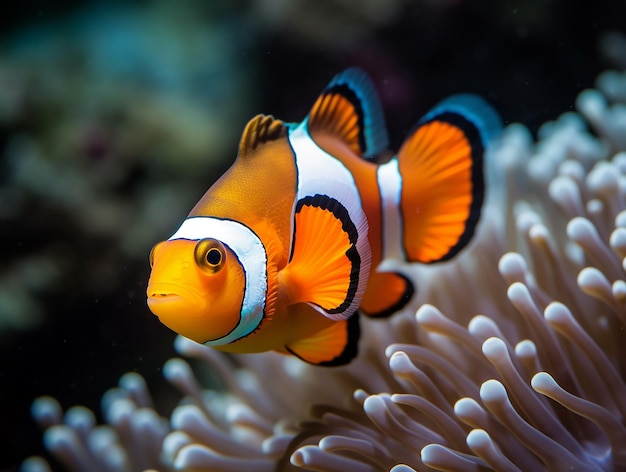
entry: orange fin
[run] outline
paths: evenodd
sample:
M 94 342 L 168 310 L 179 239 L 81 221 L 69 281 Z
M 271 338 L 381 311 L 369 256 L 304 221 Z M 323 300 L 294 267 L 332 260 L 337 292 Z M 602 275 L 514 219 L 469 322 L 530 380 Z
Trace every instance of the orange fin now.
M 489 142 L 500 129 L 500 121 L 495 112 L 481 98 L 471 95 L 458 95 L 445 100 L 424 117 L 403 144 L 398 154 L 399 171 L 402 176 L 401 213 L 404 225 L 403 246 L 407 260 L 428 263 L 447 260 L 457 254 L 471 239 L 480 216 L 484 193 L 483 162 L 485 150 Z
M 309 114 L 308 121 L 308 130 L 313 140 L 319 143 L 320 134 L 327 134 L 340 138 L 355 154 L 368 158 L 372 157 L 386 150 L 388 143 L 388 138 L 382 110 L 374 86 L 365 72 L 356 68 L 350 68 L 335 76 L 317 100 Z
M 266 142 L 286 136 L 287 132 L 287 128 L 281 120 L 276 119 L 270 115 L 262 115 L 261 114 L 252 118 L 247 124 L 241 136 L 239 147 L 239 155 L 243 157 L 248 155 L 260 145 Z
M 367 223 L 365 219 L 358 225 L 353 222 L 347 209 L 338 199 L 324 195 L 316 194 L 312 196 L 306 196 L 298 201 L 295 209 L 293 237 L 290 261 L 280 273 L 281 283 L 289 295 L 291 304 L 303 302 L 308 303 L 320 313 L 333 320 L 346 319 L 356 311 L 365 292 L 371 259 L 371 254 L 367 237 Z
M 368 287 L 360 307 L 360 311 L 370 317 L 380 318 L 390 316 L 404 307 L 409 301 L 415 292 L 414 284 L 407 277 L 400 273 L 396 272 L 375 272 L 369 277 Z
M 288 352 L 309 363 L 322 366 L 337 366 L 347 364 L 357 355 L 360 332 L 358 314 L 355 314 L 346 320 L 341 320 L 337 321 L 327 320 L 327 326 L 311 336 L 293 343 L 285 347 Z

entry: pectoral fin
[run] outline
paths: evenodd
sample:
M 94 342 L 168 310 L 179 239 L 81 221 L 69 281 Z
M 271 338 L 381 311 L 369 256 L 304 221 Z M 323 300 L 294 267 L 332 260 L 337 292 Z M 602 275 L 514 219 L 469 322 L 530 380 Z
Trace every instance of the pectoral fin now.
M 325 316 L 335 321 L 348 318 L 357 310 L 366 288 L 371 256 L 367 236 L 366 220 L 360 225 L 354 223 L 347 208 L 338 199 L 318 194 L 301 199 L 295 208 L 294 225 L 294 233 L 290 263 L 280 272 L 281 282 L 288 289 L 291 303 L 307 303 Z

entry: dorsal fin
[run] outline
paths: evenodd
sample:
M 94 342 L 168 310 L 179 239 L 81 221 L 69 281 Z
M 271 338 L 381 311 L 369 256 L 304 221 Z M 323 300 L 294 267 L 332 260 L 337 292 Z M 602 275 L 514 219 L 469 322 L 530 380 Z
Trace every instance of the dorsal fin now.
M 239 147 L 239 154 L 244 157 L 256 149 L 260 144 L 286 136 L 287 129 L 282 121 L 277 119 L 270 115 L 265 115 L 259 114 L 251 119 L 247 124 L 241 136 Z
M 319 132 L 336 136 L 345 142 L 354 153 L 366 158 L 370 158 L 386 150 L 388 145 L 388 138 L 382 109 L 372 82 L 365 72 L 356 68 L 350 68 L 335 76 L 317 100 L 309 114 L 308 121 L 308 130 L 314 141 Z

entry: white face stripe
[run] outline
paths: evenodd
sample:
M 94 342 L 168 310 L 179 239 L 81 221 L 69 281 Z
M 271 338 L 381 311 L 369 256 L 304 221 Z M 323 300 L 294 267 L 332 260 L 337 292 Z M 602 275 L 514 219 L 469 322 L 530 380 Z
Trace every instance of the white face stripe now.
M 401 209 L 400 204 L 402 185 L 402 177 L 399 171 L 397 157 L 395 157 L 388 162 L 379 166 L 377 170 L 377 178 L 379 190 L 381 198 L 382 218 L 382 252 L 382 260 L 389 259 L 406 260 L 401 239 L 402 225 Z
M 217 239 L 230 248 L 237 257 L 244 271 L 245 277 L 245 290 L 239 322 L 235 329 L 222 338 L 209 341 L 203 344 L 210 346 L 219 346 L 228 344 L 247 335 L 257 328 L 263 319 L 267 289 L 267 256 L 264 246 L 258 236 L 246 226 L 235 221 L 209 217 L 188 217 L 168 240 L 180 239 L 197 240 L 208 238 Z
M 360 195 L 354 178 L 350 171 L 336 158 L 326 152 L 315 143 L 309 134 L 307 128 L 308 120 L 304 120 L 299 126 L 290 130 L 288 138 L 296 159 L 296 164 L 298 175 L 296 202 L 308 196 L 325 195 L 338 201 L 344 206 L 357 230 L 358 238 L 355 245 L 360 258 L 358 285 L 353 299 L 349 306 L 342 312 L 336 315 L 327 313 L 322 313 L 332 319 L 344 319 L 356 311 L 365 292 L 371 266 L 371 251 L 368 238 L 368 225 L 367 218 L 363 210 Z

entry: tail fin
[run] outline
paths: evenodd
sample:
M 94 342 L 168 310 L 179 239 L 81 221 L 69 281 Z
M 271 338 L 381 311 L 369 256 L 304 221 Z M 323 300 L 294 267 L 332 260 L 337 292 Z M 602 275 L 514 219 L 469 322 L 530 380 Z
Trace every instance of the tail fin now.
M 471 239 L 480 216 L 484 195 L 484 181 L 483 172 L 485 151 L 489 143 L 501 130 L 501 122 L 495 111 L 480 97 L 472 95 L 457 95 L 444 100 L 423 117 L 406 139 L 398 154 L 398 166 L 402 181 L 400 208 L 404 229 L 402 243 L 407 261 L 430 263 L 447 260 L 456 255 Z

